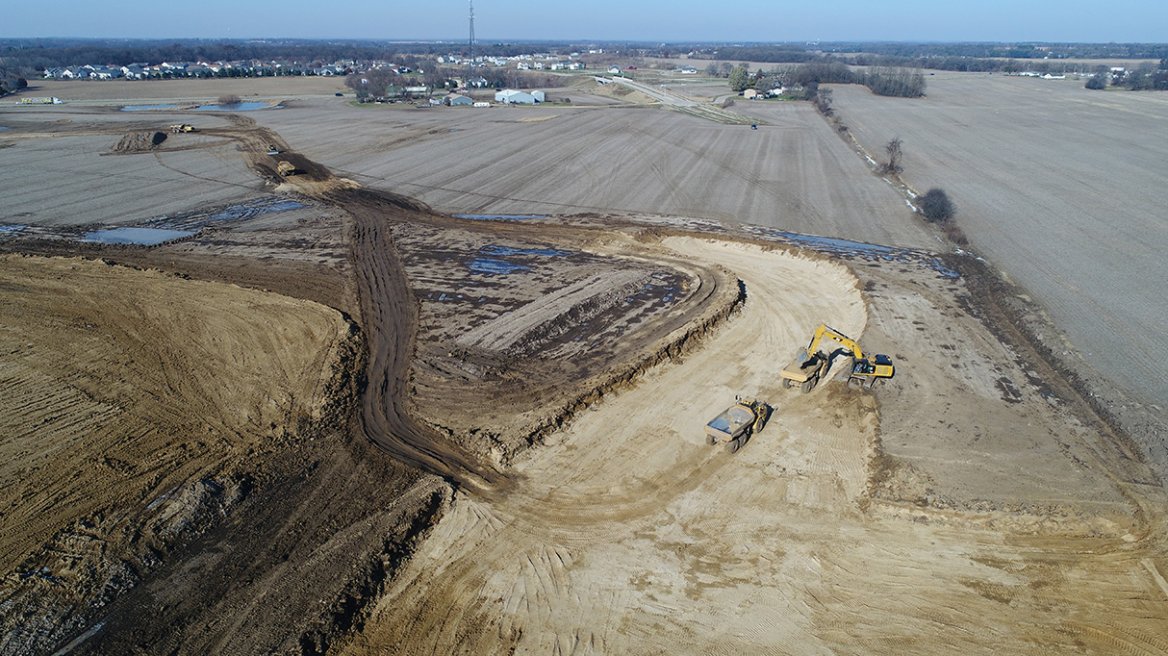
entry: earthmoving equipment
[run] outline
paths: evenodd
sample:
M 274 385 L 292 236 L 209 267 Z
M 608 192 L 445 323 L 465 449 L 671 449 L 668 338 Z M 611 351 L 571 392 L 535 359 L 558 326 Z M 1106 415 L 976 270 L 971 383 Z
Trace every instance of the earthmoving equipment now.
M 736 397 L 736 403 L 709 422 L 705 428 L 707 442 L 712 445 L 724 443 L 728 452 L 735 453 L 754 434 L 764 427 L 772 411 L 769 405 L 761 401 Z
M 281 176 L 286 177 L 295 175 L 299 172 L 293 164 L 287 161 L 279 161 L 277 165 L 277 171 Z
M 275 156 L 280 154 L 281 152 L 278 147 L 274 145 L 270 145 L 267 154 L 270 156 Z
M 192 125 L 188 124 L 175 124 L 169 126 L 170 132 L 175 134 L 182 133 L 188 133 L 195 132 L 196 128 Z
M 848 384 L 856 383 L 871 388 L 877 380 L 891 378 L 894 374 L 893 362 L 887 355 L 879 354 L 870 359 L 865 356 L 859 344 L 842 333 L 822 323 L 816 330 L 812 339 L 805 349 L 801 349 L 794 360 L 781 371 L 780 376 L 784 389 L 798 384 L 804 393 L 810 392 L 817 384 L 828 368 L 833 354 L 826 354 L 818 348 L 824 337 L 840 344 L 842 352 L 854 359 L 848 380 Z

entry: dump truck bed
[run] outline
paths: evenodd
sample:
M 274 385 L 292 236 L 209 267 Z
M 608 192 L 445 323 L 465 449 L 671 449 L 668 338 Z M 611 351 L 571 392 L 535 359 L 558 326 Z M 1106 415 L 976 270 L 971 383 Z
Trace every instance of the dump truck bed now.
M 780 378 L 800 384 L 820 374 L 827 363 L 827 359 L 816 354 L 809 354 L 805 351 L 801 351 L 780 373 Z
M 735 405 L 720 414 L 707 424 L 705 429 L 708 436 L 715 437 L 722 441 L 727 441 L 741 434 L 745 428 L 749 427 L 755 419 L 755 414 L 748 408 L 741 405 Z

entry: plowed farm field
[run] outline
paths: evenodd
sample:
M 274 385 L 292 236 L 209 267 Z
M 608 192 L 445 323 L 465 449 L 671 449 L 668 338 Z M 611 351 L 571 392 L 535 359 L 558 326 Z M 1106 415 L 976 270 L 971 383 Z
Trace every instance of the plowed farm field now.
M 980 253 L 1031 293 L 1044 306 L 1087 364 L 1142 403 L 1163 406 L 1168 396 L 1168 376 L 1161 365 L 1168 357 L 1168 345 L 1155 328 L 1168 316 L 1168 301 L 1161 292 L 1168 283 L 1164 254 L 1168 250 L 1167 187 L 1168 164 L 1168 96 L 1158 93 L 1095 92 L 1084 89 L 1081 81 L 938 73 L 928 78 L 928 97 L 912 100 L 877 97 L 861 87 L 835 86 L 836 106 L 843 121 L 869 152 L 880 154 L 886 141 L 898 135 L 904 142 L 904 179 L 921 192 L 935 186 L 945 189 L 958 208 L 957 221 Z

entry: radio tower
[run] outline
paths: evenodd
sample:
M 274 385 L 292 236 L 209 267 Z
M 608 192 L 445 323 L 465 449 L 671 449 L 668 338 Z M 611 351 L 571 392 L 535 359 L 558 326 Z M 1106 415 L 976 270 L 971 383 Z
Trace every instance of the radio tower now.
M 469 49 L 467 71 L 467 77 L 465 85 L 468 91 L 471 89 L 471 76 L 473 71 L 474 59 L 475 31 L 474 33 L 474 15 L 473 0 L 468 0 L 469 6 L 469 42 L 468 40 Z

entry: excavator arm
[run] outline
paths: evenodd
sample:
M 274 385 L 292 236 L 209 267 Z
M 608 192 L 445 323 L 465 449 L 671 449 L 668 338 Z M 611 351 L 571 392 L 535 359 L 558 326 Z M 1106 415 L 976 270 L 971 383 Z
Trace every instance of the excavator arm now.
M 807 350 L 810 355 L 818 352 L 820 344 L 824 338 L 829 339 L 838 343 L 854 358 L 858 360 L 863 359 L 863 353 L 859 344 L 854 340 L 825 324 L 821 324 L 816 330 Z

